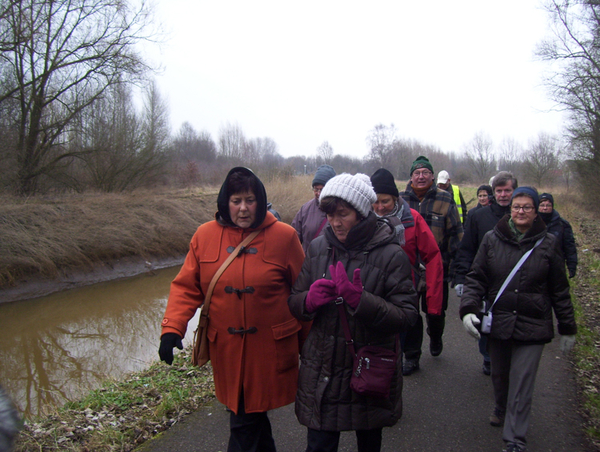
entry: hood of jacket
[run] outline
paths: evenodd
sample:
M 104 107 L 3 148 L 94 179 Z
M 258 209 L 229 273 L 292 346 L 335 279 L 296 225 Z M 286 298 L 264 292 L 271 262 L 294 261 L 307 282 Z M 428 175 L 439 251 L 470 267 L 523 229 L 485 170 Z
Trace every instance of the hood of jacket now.
M 244 167 L 235 167 L 230 170 L 225 179 L 218 194 L 217 203 L 218 211 L 216 215 L 216 220 L 225 225 L 230 226 L 236 226 L 231 219 L 229 209 L 229 197 L 235 193 L 228 193 L 228 184 L 232 174 L 238 172 L 255 177 L 254 192 L 257 203 L 256 217 L 254 222 L 249 228 L 256 228 L 260 226 L 265 219 L 267 212 L 267 197 L 265 187 L 258 177 L 249 169 Z

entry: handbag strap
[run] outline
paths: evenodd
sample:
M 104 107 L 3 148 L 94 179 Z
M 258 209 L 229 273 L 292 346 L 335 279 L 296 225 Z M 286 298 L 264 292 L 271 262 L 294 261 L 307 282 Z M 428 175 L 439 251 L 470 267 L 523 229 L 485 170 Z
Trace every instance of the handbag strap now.
M 241 255 L 246 245 L 247 245 L 262 231 L 258 230 L 248 235 L 233 251 L 217 271 L 210 282 L 201 311 L 199 326 L 205 326 L 207 323 L 208 315 L 212 294 L 219 278 L 235 258 Z
M 345 309 L 343 305 L 344 301 L 342 297 L 338 297 L 334 302 L 338 309 L 344 334 L 346 340 L 346 344 L 352 356 L 356 356 L 356 352 L 353 339 L 351 335 Z
M 505 289 L 516 273 L 527 259 L 536 247 L 544 240 L 544 236 L 535 243 L 533 247 L 524 254 L 514 267 L 510 273 L 505 280 L 496 296 L 494 301 L 490 307 L 486 312 L 486 313 L 492 310 L 493 307 Z
M 320 225 L 320 226 L 317 231 L 313 239 L 317 238 L 321 232 L 324 226 L 326 225 L 327 221 L 327 217 L 325 217 Z
M 352 356 L 356 357 L 356 351 L 353 339 L 350 332 L 349 324 L 347 318 L 345 309 L 343 305 L 344 301 L 342 297 L 338 297 L 334 302 L 338 309 L 344 334 L 346 340 L 346 344 L 351 355 Z M 396 350 L 396 356 L 398 356 L 400 351 L 399 342 L 399 336 L 400 335 L 396 334 L 396 342 L 395 346 Z

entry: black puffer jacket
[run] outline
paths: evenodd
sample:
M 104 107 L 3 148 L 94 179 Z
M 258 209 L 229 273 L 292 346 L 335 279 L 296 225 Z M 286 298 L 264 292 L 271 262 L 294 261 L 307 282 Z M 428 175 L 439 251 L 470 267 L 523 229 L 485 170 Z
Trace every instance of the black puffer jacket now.
M 340 243 L 328 225 L 324 235 L 311 242 L 301 273 L 294 286 L 288 302 L 293 315 L 300 320 L 314 320 L 301 354 L 301 363 L 296 404 L 296 414 L 301 424 L 316 430 L 339 431 L 377 428 L 394 425 L 401 416 L 402 408 L 401 392 L 402 388 L 401 362 L 398 363 L 389 399 L 376 399 L 357 395 L 349 387 L 353 361 L 346 345 L 337 307 L 333 303 L 323 306 L 311 314 L 305 310 L 306 295 L 312 283 L 321 278 L 330 278 L 329 266 L 338 260 L 343 263 L 351 280 L 355 268 L 360 268 L 364 291 L 356 311 L 345 304 L 350 329 L 357 349 L 365 345 L 378 345 L 393 349 L 396 335 L 406 330 L 417 321 L 417 297 L 412 284 L 410 262 L 397 242 L 395 231 L 386 223 L 377 219 L 372 213 L 352 229 L 345 244 Z
M 575 276 L 578 261 L 577 250 L 573 230 L 569 222 L 561 217 L 559 213 L 555 209 L 549 214 L 539 214 L 546 223 L 548 233 L 556 236 L 568 269 L 570 277 Z
M 531 254 L 512 279 L 492 309 L 493 317 L 491 337 L 503 340 L 511 339 L 527 343 L 547 343 L 554 337 L 552 309 L 558 321 L 558 332 L 562 335 L 575 335 L 577 330 L 564 264 L 555 236 L 547 233 L 545 224 L 538 215 L 531 228 L 520 242 L 517 241 L 508 223 L 509 216 L 505 216 L 498 223 L 494 229 L 486 234 L 480 246 L 470 271 L 467 275 L 460 307 L 460 318 L 469 313 L 478 314 L 484 295 L 492 303 L 505 279 L 519 260 L 535 243 L 539 238 L 544 237 L 543 241 Z
M 505 215 L 510 213 L 510 206 L 503 207 L 494 203 L 474 211 L 470 211 L 465 226 L 464 234 L 460 244 L 456 258 L 453 263 L 454 267 L 454 280 L 455 284 L 464 284 L 465 278 L 469 270 L 485 234 L 493 229 L 501 218 Z

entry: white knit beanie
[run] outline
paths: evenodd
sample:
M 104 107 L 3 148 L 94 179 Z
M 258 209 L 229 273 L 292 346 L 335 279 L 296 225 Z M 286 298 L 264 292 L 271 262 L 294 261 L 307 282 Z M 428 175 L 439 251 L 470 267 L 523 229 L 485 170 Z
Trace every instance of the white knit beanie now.
M 340 198 L 352 205 L 363 217 L 367 217 L 371 210 L 372 204 L 377 201 L 377 196 L 372 186 L 369 176 L 361 173 L 354 175 L 344 173 L 330 179 L 325 185 L 321 192 L 319 200 L 320 201 L 327 197 L 335 197 Z

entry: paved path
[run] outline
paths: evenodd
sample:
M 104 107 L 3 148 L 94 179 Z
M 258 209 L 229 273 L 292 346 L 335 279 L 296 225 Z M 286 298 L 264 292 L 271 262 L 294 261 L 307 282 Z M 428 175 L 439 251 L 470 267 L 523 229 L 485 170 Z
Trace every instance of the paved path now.
M 490 378 L 481 373 L 481 361 L 476 342 L 465 331 L 458 317 L 458 300 L 451 289 L 450 307 L 447 316 L 443 353 L 437 358 L 430 357 L 428 337 L 424 340 L 420 371 L 404 379 L 404 411 L 402 419 L 396 426 L 384 429 L 382 451 L 423 452 L 467 451 L 472 452 L 503 451 L 502 430 L 489 425 L 488 419 L 494 405 Z M 528 433 L 529 452 L 577 452 L 594 450 L 587 446 L 581 431 L 582 420 L 576 411 L 576 390 L 574 376 L 569 364 L 558 349 L 558 339 L 545 347 L 536 383 L 531 422 Z M 203 408 L 172 428 L 159 438 L 149 441 L 139 448 L 139 452 L 227 451 L 229 418 L 223 406 L 216 401 L 214 406 Z M 292 404 L 269 413 L 277 447 L 280 452 L 305 451 L 306 429 L 296 421 Z M 340 443 L 340 452 L 357 450 L 353 432 L 343 432 Z

